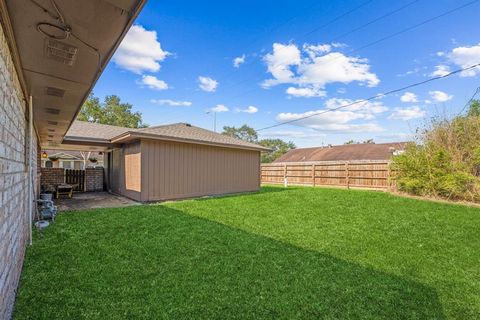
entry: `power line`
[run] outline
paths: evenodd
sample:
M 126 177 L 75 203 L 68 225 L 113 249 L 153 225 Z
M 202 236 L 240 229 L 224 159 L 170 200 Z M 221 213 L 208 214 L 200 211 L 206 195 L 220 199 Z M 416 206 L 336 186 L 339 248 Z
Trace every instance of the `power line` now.
M 369 47 L 402 34 L 417 28 L 438 19 L 455 12 L 471 5 L 472 5 L 480 0 L 473 0 L 461 6 L 457 7 L 456 7 L 441 14 L 425 20 L 410 27 L 408 27 L 399 31 L 379 39 L 375 41 L 365 45 L 357 48 L 348 53 L 352 53 Z
M 372 20 L 360 26 L 342 34 L 332 39 L 331 42 L 337 41 L 368 26 L 397 13 L 407 8 L 420 1 L 421 0 L 414 0 L 398 8 L 384 14 L 379 17 Z
M 424 25 L 431 22 L 460 10 L 472 5 L 480 1 L 480 0 L 474 0 L 467 3 L 452 9 L 430 18 L 422 21 L 412 26 L 403 29 L 369 43 L 360 47 L 351 50 L 346 53 L 351 54 L 364 49 L 375 45 L 379 43 L 395 37 Z M 240 94 L 234 96 L 231 98 L 235 98 L 255 90 L 258 88 L 253 88 L 247 91 Z M 250 78 L 237 83 L 237 85 L 245 82 L 250 81 Z M 334 61 L 340 58 L 340 57 L 333 58 L 330 62 Z M 282 67 L 284 66 L 277 66 L 274 68 Z
M 462 109 L 457 115 L 457 116 L 463 113 L 467 107 L 469 107 L 472 102 L 475 98 L 480 92 L 480 87 L 477 87 L 476 91 L 474 93 L 471 97 L 466 103 Z
M 304 34 L 303 37 L 305 37 L 314 33 L 332 24 L 350 14 L 365 6 L 373 1 L 374 0 L 371 0 L 364 2 L 348 11 L 338 16 L 326 23 Z
M 312 30 L 302 36 L 306 36 L 324 28 L 334 23 L 344 17 L 352 13 L 361 8 L 374 1 L 375 0 L 368 0 L 353 8 L 346 12 L 345 12 L 313 30 Z M 300 15 L 295 15 L 284 22 L 268 30 L 268 33 L 271 33 L 276 30 L 288 24 Z M 233 71 L 218 79 L 218 81 L 224 81 L 237 73 Z M 310 6 L 305 9 L 308 11 L 312 9 L 321 3 L 319 0 L 318 2 L 315 2 Z M 249 43 L 247 46 L 251 46 L 251 45 L 256 43 L 259 39 L 257 38 Z M 420 0 L 415 0 L 418 1 Z
M 360 100 L 344 105 L 334 108 L 318 112 L 312 114 L 273 125 L 267 127 L 261 128 L 256 130 L 257 132 L 292 123 L 323 114 L 352 106 L 358 104 L 367 102 L 382 97 L 409 89 L 415 87 L 437 80 L 445 78 L 461 72 L 480 67 L 480 63 L 464 68 L 456 70 L 444 75 L 432 78 L 419 82 L 415 83 L 396 89 Z

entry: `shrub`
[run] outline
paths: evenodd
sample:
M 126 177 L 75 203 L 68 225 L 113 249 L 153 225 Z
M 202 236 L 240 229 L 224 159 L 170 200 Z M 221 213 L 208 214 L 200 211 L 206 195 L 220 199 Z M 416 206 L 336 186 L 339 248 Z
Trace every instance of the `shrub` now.
M 455 117 L 450 120 L 442 120 L 434 119 L 429 126 L 419 132 L 416 143 L 409 144 L 403 154 L 393 157 L 393 168 L 396 172 L 396 178 L 398 189 L 416 195 L 441 197 L 451 199 L 474 201 L 480 201 L 480 117 L 478 113 L 469 111 L 467 115 Z

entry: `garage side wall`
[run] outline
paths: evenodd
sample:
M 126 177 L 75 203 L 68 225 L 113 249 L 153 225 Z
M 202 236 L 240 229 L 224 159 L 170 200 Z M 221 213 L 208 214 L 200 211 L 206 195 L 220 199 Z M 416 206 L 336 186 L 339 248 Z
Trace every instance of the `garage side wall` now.
M 260 188 L 260 152 L 255 151 L 216 147 L 203 145 L 151 140 L 146 140 L 141 141 L 142 159 L 142 201 L 154 201 L 233 193 L 255 191 Z
M 140 141 L 125 145 L 122 148 L 113 150 L 111 156 L 113 157 L 110 175 L 110 184 L 112 192 L 119 194 L 138 201 L 141 201 L 141 164 Z

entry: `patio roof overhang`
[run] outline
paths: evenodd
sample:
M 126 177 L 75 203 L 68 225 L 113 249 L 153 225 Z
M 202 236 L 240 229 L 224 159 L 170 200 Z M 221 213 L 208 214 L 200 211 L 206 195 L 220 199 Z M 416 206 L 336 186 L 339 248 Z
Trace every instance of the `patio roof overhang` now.
M 43 148 L 59 148 L 63 138 L 105 67 L 136 17 L 147 0 L 55 0 L 0 0 L 0 19 L 8 37 L 23 91 L 26 98 L 32 95 L 34 122 Z M 70 29 L 67 33 L 60 30 L 66 26 Z M 65 150 L 65 144 L 60 147 Z M 99 145 L 104 148 L 109 146 Z M 65 39 L 60 39 L 68 35 Z

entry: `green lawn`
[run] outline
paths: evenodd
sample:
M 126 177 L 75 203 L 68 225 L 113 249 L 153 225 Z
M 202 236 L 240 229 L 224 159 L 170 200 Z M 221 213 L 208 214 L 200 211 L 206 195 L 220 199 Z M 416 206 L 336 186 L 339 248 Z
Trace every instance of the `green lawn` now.
M 15 311 L 15 319 L 372 319 L 478 319 L 480 315 L 480 209 L 402 198 L 379 192 L 328 189 L 264 187 L 260 193 L 114 209 L 101 209 L 64 214 L 28 249 Z

